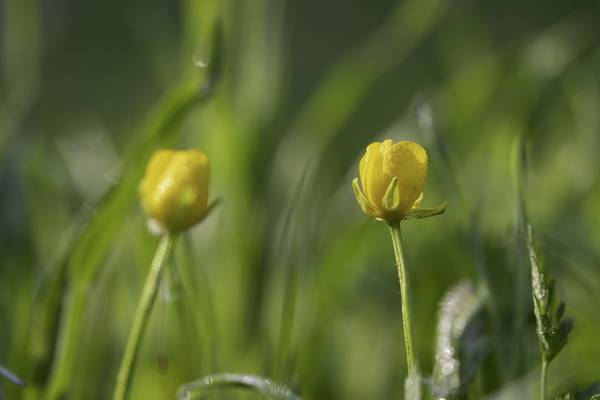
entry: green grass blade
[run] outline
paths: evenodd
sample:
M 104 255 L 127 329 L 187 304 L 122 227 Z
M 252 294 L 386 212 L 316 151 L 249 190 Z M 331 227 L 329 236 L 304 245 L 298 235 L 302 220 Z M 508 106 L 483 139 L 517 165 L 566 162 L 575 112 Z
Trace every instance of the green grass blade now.
M 288 400 L 300 400 L 302 399 L 286 386 L 272 381 L 267 378 L 253 375 L 226 373 L 221 374 L 211 375 L 198 380 L 181 386 L 178 392 L 178 400 L 190 400 L 200 398 L 204 395 L 217 391 L 232 389 L 242 389 L 251 390 L 273 399 Z
M 282 230 L 277 249 L 279 253 L 283 252 L 287 247 L 290 254 L 285 276 L 285 286 L 281 311 L 281 317 L 279 337 L 279 342 L 275 366 L 275 375 L 276 379 L 287 379 L 286 370 L 289 364 L 290 352 L 294 322 L 296 303 L 298 280 L 298 265 L 297 260 L 299 259 L 298 238 L 294 234 L 294 217 L 301 199 L 302 192 L 308 175 L 308 166 L 304 170 L 295 190 L 285 217 Z
M 455 286 L 446 293 L 440 303 L 436 339 L 432 392 L 437 397 L 450 398 L 462 392 L 465 387 L 474 377 L 487 350 L 487 340 L 476 329 L 472 329 L 481 310 L 484 305 L 483 299 L 477 293 L 473 284 L 468 281 L 464 281 Z

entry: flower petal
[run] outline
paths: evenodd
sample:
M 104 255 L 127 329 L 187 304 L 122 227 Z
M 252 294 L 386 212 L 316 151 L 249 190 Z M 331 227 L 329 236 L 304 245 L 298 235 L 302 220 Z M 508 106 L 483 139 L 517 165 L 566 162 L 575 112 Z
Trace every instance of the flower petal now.
M 383 196 L 392 178 L 387 179 L 382 172 L 383 168 L 383 155 L 381 151 L 383 144 L 379 142 L 373 142 L 368 146 L 365 154 L 362 158 L 359 166 L 360 172 L 360 178 L 362 185 L 364 194 L 374 208 L 378 210 L 382 210 L 382 206 Z
M 148 214 L 154 214 L 153 204 L 152 200 L 154 196 L 153 191 L 167 168 L 170 161 L 176 153 L 174 150 L 170 150 L 162 149 L 164 150 L 159 150 L 154 153 L 148 162 L 145 172 L 145 174 L 139 186 L 139 193 L 143 207 Z
M 369 201 L 362 192 L 359 185 L 358 178 L 354 178 L 352 185 L 357 201 L 365 214 L 375 217 L 378 217 L 378 214 L 374 207 L 371 205 Z
M 382 144 L 381 151 L 383 155 L 383 171 L 386 176 L 398 178 L 398 188 L 401 195 L 401 199 L 399 208 L 404 211 L 410 210 L 422 191 L 427 174 L 428 164 L 427 154 L 424 148 L 416 143 L 407 141 L 403 141 L 396 143 L 386 141 Z

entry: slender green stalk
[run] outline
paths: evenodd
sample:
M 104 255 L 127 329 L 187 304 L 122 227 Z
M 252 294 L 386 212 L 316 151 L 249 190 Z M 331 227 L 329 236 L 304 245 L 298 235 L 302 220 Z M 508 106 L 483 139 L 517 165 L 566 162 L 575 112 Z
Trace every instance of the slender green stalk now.
M 548 363 L 547 361 L 543 359 L 541 364 L 540 383 L 540 390 L 539 388 L 540 394 L 540 400 L 545 400 L 546 398 L 546 391 L 547 371 Z
M 414 341 L 411 318 L 410 307 L 410 292 L 407 271 L 404 258 L 401 241 L 401 237 L 400 222 L 389 225 L 396 261 L 400 287 L 404 340 L 409 375 L 418 374 L 418 368 L 414 351 Z
M 162 237 L 152 261 L 135 315 L 117 378 L 117 382 L 113 398 L 115 400 L 123 400 L 128 398 L 131 387 L 134 367 L 139 350 L 141 346 L 142 338 L 147 326 L 159 285 L 163 267 L 170 253 L 175 238 L 169 234 Z

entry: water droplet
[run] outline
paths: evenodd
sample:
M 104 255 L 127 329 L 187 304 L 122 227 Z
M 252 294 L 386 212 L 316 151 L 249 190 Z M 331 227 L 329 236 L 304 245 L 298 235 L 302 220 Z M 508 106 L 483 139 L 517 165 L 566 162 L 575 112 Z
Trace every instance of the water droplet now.
M 200 58 L 197 58 L 193 60 L 194 65 L 200 68 L 205 68 L 208 66 L 208 62 Z
M 202 68 L 206 68 L 209 64 L 209 59 L 210 51 L 207 49 L 198 49 L 194 54 L 192 59 L 193 63 L 196 67 Z

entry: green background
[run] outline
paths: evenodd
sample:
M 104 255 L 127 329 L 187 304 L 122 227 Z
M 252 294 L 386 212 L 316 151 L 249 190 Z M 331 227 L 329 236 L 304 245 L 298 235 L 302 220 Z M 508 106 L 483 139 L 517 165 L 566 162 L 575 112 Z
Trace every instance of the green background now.
M 288 385 L 305 399 L 401 399 L 405 369 L 397 278 L 389 235 L 384 224 L 369 219 L 359 209 L 350 186 L 367 143 L 386 138 L 417 141 L 428 149 L 430 166 L 423 207 L 449 202 L 444 216 L 403 223 L 403 243 L 411 279 L 418 358 L 424 375 L 431 375 L 434 361 L 438 304 L 448 289 L 465 279 L 472 281 L 483 307 L 480 325 L 462 347 L 480 355 L 481 362 L 469 390 L 470 398 L 516 399 L 534 397 L 539 364 L 521 200 L 575 328 L 566 347 L 549 368 L 549 395 L 572 391 L 587 399 L 600 379 L 600 165 L 600 7 L 596 1 L 538 1 L 408 0 L 404 1 L 228 0 L 2 0 L 0 31 L 0 362 L 29 383 L 24 390 L 0 378 L 0 398 L 39 398 L 47 390 L 61 324 L 74 292 L 82 299 L 80 329 L 68 341 L 73 348 L 74 364 L 65 384 L 72 399 L 110 398 L 134 310 L 157 240 L 148 233 L 137 199 L 137 185 L 151 151 L 161 147 L 204 148 L 211 162 L 210 197 L 222 201 L 214 213 L 180 239 L 173 264 L 188 262 L 190 276 L 172 279 L 157 299 L 136 372 L 133 399 L 173 398 L 179 385 L 219 371 L 266 375 Z

